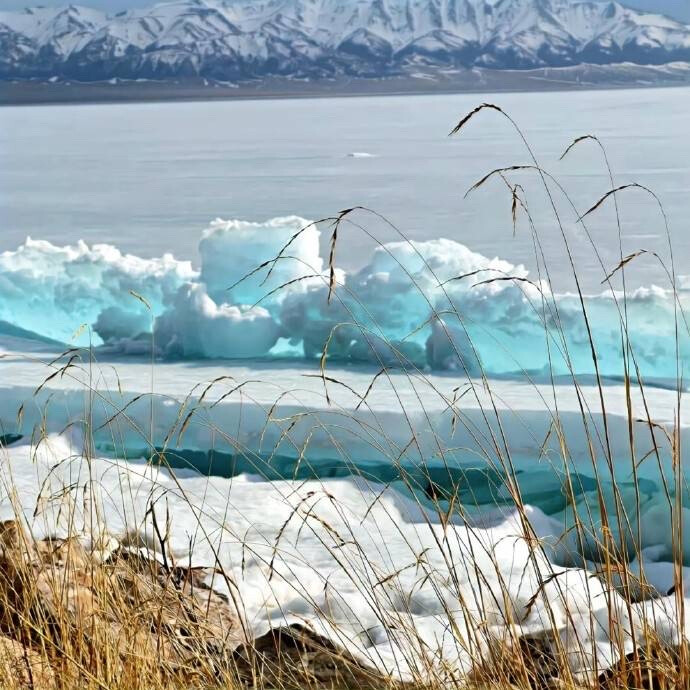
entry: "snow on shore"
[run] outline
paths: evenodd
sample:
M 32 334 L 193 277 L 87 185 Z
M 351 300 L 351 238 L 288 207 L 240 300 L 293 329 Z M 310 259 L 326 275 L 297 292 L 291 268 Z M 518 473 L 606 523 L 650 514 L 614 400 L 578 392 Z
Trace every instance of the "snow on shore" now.
M 169 533 L 170 556 L 186 564 L 222 566 L 234 583 L 230 599 L 255 635 L 283 625 L 306 624 L 382 672 L 398 678 L 468 672 L 489 644 L 524 634 L 565 645 L 573 672 L 588 677 L 614 664 L 622 647 L 626 653 L 643 640 L 649 622 L 665 644 L 677 644 L 680 629 L 674 596 L 666 596 L 674 582 L 669 529 L 670 519 L 658 472 L 644 465 L 637 492 L 631 482 L 622 386 L 605 387 L 611 449 L 618 460 L 617 484 L 630 515 L 632 498 L 639 495 L 643 564 L 649 583 L 631 609 L 595 575 L 596 548 L 593 541 L 585 554 L 571 529 L 574 509 L 582 515 L 594 509 L 593 526 L 602 525 L 595 510 L 598 500 L 574 387 L 493 381 L 491 395 L 475 380 L 473 392 L 449 410 L 455 376 L 379 377 L 358 412 L 359 395 L 331 382 L 328 403 L 315 369 L 268 365 L 249 368 L 178 363 L 155 365 L 134 361 L 86 363 L 52 379 L 36 396 L 33 392 L 51 368 L 49 355 L 33 352 L 28 356 L 8 352 L 3 367 L 0 414 L 4 430 L 25 436 L 2 450 L 2 518 L 12 517 L 11 493 L 36 535 L 65 531 L 69 506 L 77 511 L 76 527 L 87 536 L 91 505 L 110 535 L 156 550 L 152 511 Z M 509 484 L 487 442 L 501 421 L 533 534 L 527 538 L 518 512 L 511 506 Z M 573 458 L 570 468 L 577 480 L 575 508 L 564 499 L 563 472 L 553 440 L 542 447 L 552 420 L 554 394 Z M 659 424 L 673 420 L 675 392 L 653 388 L 646 401 Z M 583 385 L 582 394 L 594 438 L 601 425 L 595 386 Z M 362 395 L 376 372 L 350 368 L 345 380 Z M 464 509 L 445 524 L 443 490 L 455 489 Z M 151 431 L 158 452 L 166 444 L 173 470 L 149 465 Z M 83 459 L 85 418 L 94 430 L 95 458 L 89 464 Z M 614 494 L 600 459 L 600 484 L 607 502 Z M 85 379 L 94 386 L 89 415 L 85 415 Z M 429 497 L 429 482 L 439 491 L 437 506 Z M 207 384 L 221 377 L 202 401 L 198 400 Z M 190 409 L 195 411 L 183 432 L 182 420 Z M 650 441 L 639 434 L 640 456 Z M 17 409 L 23 402 L 21 426 L 17 424 Z

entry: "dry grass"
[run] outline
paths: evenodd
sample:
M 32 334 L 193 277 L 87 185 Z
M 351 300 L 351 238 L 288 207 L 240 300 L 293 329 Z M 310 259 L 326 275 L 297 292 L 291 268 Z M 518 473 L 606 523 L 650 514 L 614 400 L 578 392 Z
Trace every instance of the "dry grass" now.
M 111 543 L 109 550 L 87 551 L 77 539 L 32 541 L 14 520 L 2 523 L 2 551 L 0 557 L 0 667 L 3 671 L 1 688 L 125 688 L 130 689 L 259 687 L 264 688 L 372 688 L 381 687 L 382 679 L 328 641 L 308 631 L 294 627 L 248 641 L 228 599 L 203 583 L 206 570 L 167 566 L 122 543 Z
M 12 522 L 2 523 L 2 552 L 0 556 L 0 687 L 9 690 L 28 688 L 44 689 L 101 688 L 129 690 L 156 690 L 167 688 L 294 690 L 438 690 L 449 687 L 470 690 L 583 690 L 594 686 L 573 681 L 565 663 L 544 640 L 523 638 L 510 645 L 495 645 L 471 675 L 457 684 L 431 680 L 402 684 L 376 674 L 329 641 L 304 628 L 281 629 L 247 642 L 226 598 L 202 584 L 203 573 L 181 568 L 169 569 L 120 544 L 111 553 L 88 553 L 77 540 L 32 541 Z M 641 654 L 633 654 L 598 678 L 598 690 L 659 689 L 685 688 L 682 652 L 651 644 Z

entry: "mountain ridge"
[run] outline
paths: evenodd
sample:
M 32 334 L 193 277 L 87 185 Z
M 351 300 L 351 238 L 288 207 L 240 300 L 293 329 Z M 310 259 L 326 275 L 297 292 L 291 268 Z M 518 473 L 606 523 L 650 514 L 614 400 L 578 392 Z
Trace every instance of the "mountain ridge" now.
M 555 0 L 355 0 L 346 4 L 339 0 L 172 0 L 146 8 L 110 14 L 76 4 L 58 8 L 32 8 L 22 11 L 0 11 L 0 79 L 73 79 L 77 80 L 202 78 L 241 81 L 271 76 L 310 79 L 339 77 L 377 77 L 407 74 L 417 69 L 482 68 L 513 70 L 571 66 L 583 63 L 606 65 L 627 62 L 646 66 L 690 60 L 690 26 L 661 15 L 632 10 L 614 2 Z

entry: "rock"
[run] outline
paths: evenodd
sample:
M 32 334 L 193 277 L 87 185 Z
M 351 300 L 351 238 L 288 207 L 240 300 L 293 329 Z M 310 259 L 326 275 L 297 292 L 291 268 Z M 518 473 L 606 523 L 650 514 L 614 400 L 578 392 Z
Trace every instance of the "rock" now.
M 264 687 L 288 690 L 300 690 L 304 688 L 357 688 L 361 690 L 379 690 L 384 687 L 393 690 L 402 686 L 370 669 L 364 667 L 345 650 L 336 648 L 332 642 L 304 626 L 293 625 L 289 627 L 272 630 L 252 642 L 250 646 L 238 648 L 235 654 L 235 664 L 240 676 L 248 682 L 257 677 L 261 677 Z
M 0 522 L 0 628 L 20 640 L 51 648 L 50 638 L 58 640 L 57 650 L 67 638 L 75 649 L 96 649 L 98 655 L 105 652 L 111 672 L 120 672 L 134 658 L 145 658 L 163 674 L 186 673 L 203 659 L 204 669 L 214 668 L 213 673 L 228 673 L 233 651 L 246 640 L 241 622 L 228 598 L 206 584 L 213 573 L 207 569 L 174 567 L 121 547 L 115 540 L 106 537 L 93 542 L 93 548 L 86 548 L 79 539 L 49 539 L 33 542 L 16 522 Z M 23 645 L 8 638 L 16 661 Z M 40 640 L 31 633 L 32 629 L 41 630 Z M 41 656 L 32 656 L 30 663 L 35 665 Z M 65 664 L 59 653 L 56 663 Z
M 166 567 L 157 561 L 143 558 L 139 552 L 120 551 L 108 564 L 113 567 L 123 592 L 128 598 L 131 605 L 137 607 L 141 615 L 148 615 L 172 634 L 181 653 L 205 650 L 227 656 L 246 640 L 242 624 L 226 596 L 209 587 L 205 582 L 211 571 L 207 569 L 174 567 Z
M 4 636 L 0 636 L 0 678 L 5 679 L 11 678 L 14 682 L 11 687 L 24 687 L 45 690 L 55 687 L 55 677 L 52 669 L 45 658 L 38 653 L 26 647 L 17 641 Z
M 15 520 L 6 520 L 1 522 L 0 523 L 0 547 L 4 551 L 7 549 L 12 549 L 17 547 L 19 543 L 19 538 L 21 531 Z

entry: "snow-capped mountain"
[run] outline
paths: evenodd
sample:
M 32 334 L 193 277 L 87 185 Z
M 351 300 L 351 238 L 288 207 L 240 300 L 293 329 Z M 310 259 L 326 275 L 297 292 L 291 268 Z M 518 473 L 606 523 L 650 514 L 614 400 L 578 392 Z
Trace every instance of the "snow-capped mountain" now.
M 690 27 L 661 15 L 642 13 L 611 2 L 560 0 L 174 0 L 141 10 L 133 10 L 113 15 L 85 7 L 37 8 L 14 12 L 0 12 L 0 78 L 59 78 L 84 80 L 200 77 L 223 80 L 239 80 L 271 75 L 315 78 L 341 75 L 380 76 L 405 73 L 420 67 L 484 67 L 520 69 L 588 63 L 604 64 L 626 62 L 653 64 L 690 60 Z

